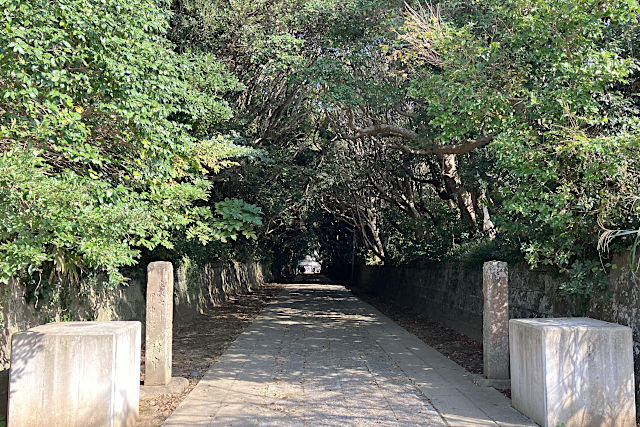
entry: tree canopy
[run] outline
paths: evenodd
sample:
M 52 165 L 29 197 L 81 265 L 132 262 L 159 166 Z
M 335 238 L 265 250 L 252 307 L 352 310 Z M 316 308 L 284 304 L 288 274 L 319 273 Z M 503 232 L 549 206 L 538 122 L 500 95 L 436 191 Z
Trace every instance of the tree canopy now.
M 612 253 L 626 250 L 640 225 L 640 161 L 638 47 L 640 6 L 636 0 L 444 0 L 439 2 L 374 0 L 206 0 L 63 0 L 58 2 L 1 0 L 5 23 L 0 33 L 0 278 L 76 277 L 86 270 L 106 271 L 114 284 L 124 280 L 122 268 L 159 249 L 208 257 L 244 254 L 269 258 L 280 270 L 308 251 L 321 250 L 333 263 L 356 255 L 365 262 L 393 264 L 471 256 L 527 261 L 531 266 L 548 265 L 565 277 L 564 291 L 586 296 L 603 283 Z

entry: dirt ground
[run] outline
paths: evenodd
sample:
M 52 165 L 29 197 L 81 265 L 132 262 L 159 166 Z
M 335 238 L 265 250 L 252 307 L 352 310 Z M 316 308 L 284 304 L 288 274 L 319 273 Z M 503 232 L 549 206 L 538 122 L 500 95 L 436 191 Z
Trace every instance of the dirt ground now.
M 197 315 L 188 322 L 178 322 L 174 323 L 173 340 L 173 377 L 188 377 L 189 385 L 184 392 L 164 395 L 151 399 L 141 401 L 137 426 L 142 427 L 159 426 L 176 408 L 185 397 L 192 390 L 208 369 L 243 330 L 247 328 L 255 317 L 259 314 L 267 303 L 280 293 L 282 286 L 275 284 L 265 284 L 257 291 L 251 294 L 233 297 L 220 306 L 211 308 L 201 315 Z M 144 380 L 144 355 L 141 370 L 141 380 Z

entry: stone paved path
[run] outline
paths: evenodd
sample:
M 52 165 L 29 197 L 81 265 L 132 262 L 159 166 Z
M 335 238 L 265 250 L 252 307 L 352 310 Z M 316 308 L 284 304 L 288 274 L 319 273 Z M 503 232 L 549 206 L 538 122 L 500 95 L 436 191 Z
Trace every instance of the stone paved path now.
M 535 425 L 511 407 L 508 399 L 494 389 L 477 387 L 466 378 L 466 371 L 400 327 L 369 305 L 356 298 L 343 287 L 334 285 L 307 284 L 303 285 L 289 285 L 219 359 L 164 425 L 170 426 L 217 425 L 224 426 L 376 426 L 380 425 L 487 426 L 514 426 Z

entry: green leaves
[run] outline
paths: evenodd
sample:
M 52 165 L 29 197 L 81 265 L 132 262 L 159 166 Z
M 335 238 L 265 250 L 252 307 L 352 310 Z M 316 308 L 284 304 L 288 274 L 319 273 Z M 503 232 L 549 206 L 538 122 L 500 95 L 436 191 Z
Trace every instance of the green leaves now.
M 241 235 L 247 238 L 256 239 L 257 237 L 253 227 L 262 225 L 261 215 L 263 211 L 258 207 L 250 204 L 238 199 L 230 199 L 228 198 L 215 204 L 215 212 L 218 218 L 213 222 L 214 236 L 225 243 L 228 239 L 235 240 Z
M 250 200 L 264 208 L 266 245 L 293 251 L 312 230 L 335 222 L 358 231 L 361 240 L 392 261 L 428 256 L 438 258 L 476 237 L 475 231 L 458 223 L 461 212 L 475 225 L 482 223 L 484 202 L 504 239 L 517 244 L 531 265 L 550 264 L 568 275 L 567 292 L 587 292 L 597 280 L 595 243 L 601 224 L 625 230 L 637 230 L 640 211 L 627 201 L 637 196 L 639 169 L 637 77 L 638 62 L 629 48 L 637 42 L 637 1 L 556 0 L 444 1 L 440 9 L 418 8 L 402 15 L 395 2 L 380 0 L 337 1 L 283 0 L 268 2 L 175 1 L 171 16 L 166 3 L 143 0 L 0 0 L 3 22 L 0 32 L 0 196 L 0 281 L 19 275 L 76 275 L 84 269 L 107 270 L 115 284 L 123 279 L 118 268 L 135 263 L 143 251 L 187 246 L 197 253 L 205 244 L 257 238 L 263 212 Z M 490 135 L 488 148 L 465 154 L 430 155 L 426 148 L 467 145 L 482 135 Z M 375 130 L 354 142 L 350 139 L 358 128 Z M 246 158 L 273 159 L 255 166 Z M 260 150 L 240 145 L 252 140 Z
M 527 261 L 533 266 L 550 265 L 565 273 L 568 280 L 564 289 L 570 293 L 591 293 L 603 277 L 596 246 L 601 223 L 614 224 L 622 228 L 637 228 L 640 218 L 637 212 L 630 212 L 625 201 L 634 195 L 640 163 L 638 144 L 637 100 L 630 85 L 639 62 L 625 50 L 638 32 L 639 5 L 636 1 L 610 2 L 567 0 L 536 1 L 510 0 L 481 2 L 476 7 L 456 0 L 440 3 L 438 8 L 414 9 L 399 32 L 402 50 L 400 56 L 412 76 L 409 93 L 424 104 L 424 113 L 442 145 L 468 139 L 485 132 L 497 135 L 486 153 L 494 160 L 487 169 L 490 207 L 495 221 L 505 238 L 518 242 Z
M 229 238 L 228 228 L 248 237 L 259 221 L 250 216 L 215 215 L 207 204 L 212 186 L 205 176 L 235 164 L 240 157 L 258 154 L 233 143 L 219 132 L 219 127 L 233 115 L 224 96 L 243 87 L 212 55 L 176 54 L 166 37 L 168 13 L 159 3 L 142 0 L 84 0 L 36 1 L 0 0 L 4 21 L 0 36 L 0 112 L 2 119 L 0 135 L 0 281 L 6 283 L 10 277 L 40 275 L 49 270 L 60 279 L 74 279 L 84 269 L 107 271 L 113 284 L 123 280 L 119 267 L 136 264 L 141 252 L 159 247 L 172 248 L 177 238 L 195 239 L 201 243 Z M 252 212 L 250 206 L 241 206 L 242 212 Z

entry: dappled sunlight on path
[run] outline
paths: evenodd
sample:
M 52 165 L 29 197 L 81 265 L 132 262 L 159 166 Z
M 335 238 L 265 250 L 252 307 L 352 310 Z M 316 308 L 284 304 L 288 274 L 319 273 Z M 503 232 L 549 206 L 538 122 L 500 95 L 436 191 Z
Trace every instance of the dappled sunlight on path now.
M 510 401 L 493 389 L 476 387 L 465 377 L 466 371 L 398 326 L 369 305 L 360 301 L 341 286 L 316 284 L 297 284 L 288 286 L 220 358 L 165 424 L 169 426 L 194 425 L 310 425 L 447 425 L 464 426 L 500 425 L 509 426 L 532 425 L 528 420 L 510 407 Z

